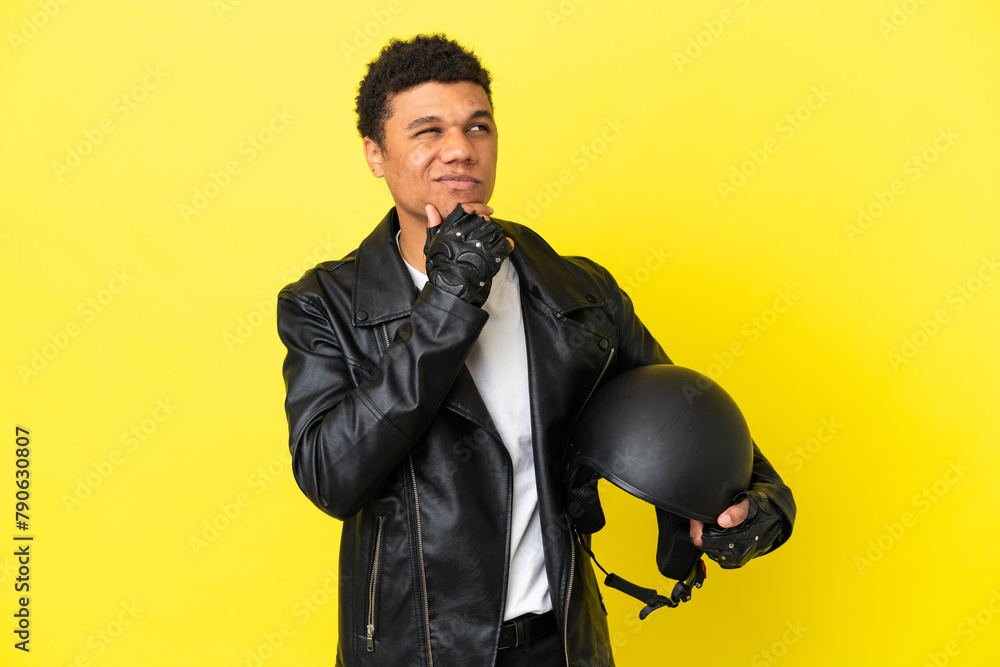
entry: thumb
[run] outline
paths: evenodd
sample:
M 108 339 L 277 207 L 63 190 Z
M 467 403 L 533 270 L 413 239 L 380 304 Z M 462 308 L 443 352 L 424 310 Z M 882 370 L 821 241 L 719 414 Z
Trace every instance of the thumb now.
M 427 204 L 425 207 L 425 211 L 427 215 L 428 228 L 436 227 L 442 223 L 442 218 L 439 212 L 433 204 Z

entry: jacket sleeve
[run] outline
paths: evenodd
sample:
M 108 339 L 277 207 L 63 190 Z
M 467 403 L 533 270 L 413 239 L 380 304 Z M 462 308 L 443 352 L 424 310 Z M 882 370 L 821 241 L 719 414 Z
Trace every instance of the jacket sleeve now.
M 287 349 L 283 369 L 293 475 L 305 495 L 323 511 L 341 520 L 351 518 L 411 449 L 441 405 L 488 318 L 488 313 L 427 283 L 418 296 L 407 321 L 402 324 L 377 365 L 348 356 L 316 294 L 286 290 L 279 293 L 277 311 L 279 337 Z
M 630 299 L 624 291 L 619 289 L 622 302 L 621 310 L 620 349 L 619 368 L 620 372 L 642 365 L 665 363 L 672 363 L 635 313 Z M 772 550 L 778 547 L 790 537 L 796 514 L 796 505 L 790 488 L 785 484 L 754 441 L 753 446 L 753 466 L 750 486 L 752 490 L 760 491 L 766 494 L 772 503 L 781 513 L 784 520 L 782 534 L 774 542 Z
M 756 443 L 754 443 L 753 468 L 750 485 L 750 490 L 763 492 L 780 513 L 782 517 L 782 532 L 774 541 L 770 550 L 772 551 L 788 540 L 791 535 L 796 514 L 796 506 L 791 489 L 783 483 L 780 477 L 762 453 Z

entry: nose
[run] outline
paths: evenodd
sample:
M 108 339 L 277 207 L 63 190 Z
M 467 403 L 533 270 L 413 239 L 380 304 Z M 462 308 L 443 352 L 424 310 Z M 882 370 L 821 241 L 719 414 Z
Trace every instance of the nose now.
M 452 129 L 447 132 L 442 146 L 441 157 L 442 161 L 447 163 L 454 162 L 463 162 L 474 163 L 477 158 L 475 148 L 469 139 L 463 131 L 456 129 Z

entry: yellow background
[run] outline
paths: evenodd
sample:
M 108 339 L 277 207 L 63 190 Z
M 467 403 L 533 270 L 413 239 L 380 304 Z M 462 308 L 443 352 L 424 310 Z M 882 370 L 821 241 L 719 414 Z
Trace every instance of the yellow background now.
M 392 205 L 386 187 L 366 171 L 352 103 L 364 67 L 389 37 L 442 30 L 476 50 L 495 77 L 494 97 L 501 138 L 496 216 L 529 223 L 561 251 L 600 260 L 628 287 L 640 315 L 676 362 L 710 373 L 739 401 L 762 448 L 794 490 L 800 511 L 793 538 L 781 550 L 734 573 L 710 564 L 709 581 L 690 604 L 637 621 L 634 600 L 606 590 L 619 665 L 994 665 L 1000 650 L 1000 567 L 996 492 L 1000 280 L 995 280 L 1000 140 L 1000 11 L 996 2 L 727 0 L 679 3 L 582 1 L 462 3 L 409 0 L 326 3 L 223 0 L 179 3 L 10 0 L 0 6 L 0 146 L 0 273 L 3 283 L 3 454 L 0 458 L 0 663 L 7 665 L 333 665 L 338 524 L 308 503 L 290 474 L 274 304 L 276 291 L 315 263 L 350 252 Z M 594 540 L 603 564 L 640 582 L 656 583 L 653 513 L 610 488 L 605 493 L 612 525 Z M 14 650 L 14 427 L 31 431 L 31 654 Z

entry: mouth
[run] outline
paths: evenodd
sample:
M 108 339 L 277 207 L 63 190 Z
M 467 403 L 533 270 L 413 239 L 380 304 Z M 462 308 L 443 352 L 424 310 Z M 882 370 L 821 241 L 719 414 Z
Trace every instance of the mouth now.
M 434 180 L 443 184 L 450 188 L 457 190 L 469 190 L 474 188 L 480 184 L 479 180 L 467 175 L 447 174 Z

